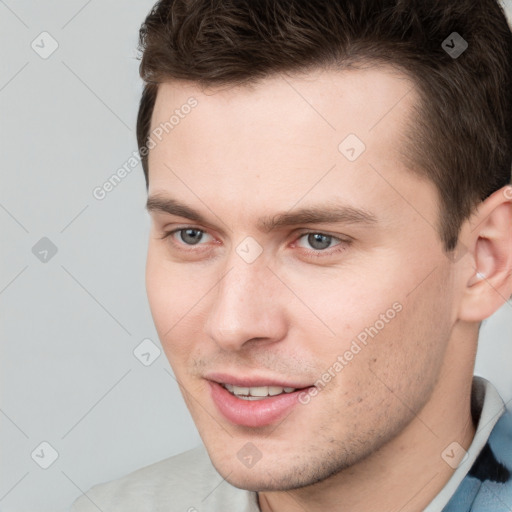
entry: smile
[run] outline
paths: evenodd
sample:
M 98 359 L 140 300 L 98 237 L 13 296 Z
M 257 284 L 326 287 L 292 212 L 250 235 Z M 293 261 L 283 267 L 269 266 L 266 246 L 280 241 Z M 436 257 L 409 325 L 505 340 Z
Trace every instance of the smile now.
M 258 428 L 268 426 L 282 420 L 294 408 L 299 404 L 299 395 L 310 388 L 279 386 L 274 383 L 270 385 L 262 385 L 261 379 L 252 386 L 244 385 L 244 382 L 238 382 L 239 385 L 213 381 L 209 380 L 210 396 L 218 411 L 224 419 L 233 424 L 238 426 Z
M 289 387 L 271 386 L 243 387 L 223 383 L 222 385 L 225 389 L 238 398 L 245 400 L 261 400 L 266 398 L 296 391 L 296 388 Z

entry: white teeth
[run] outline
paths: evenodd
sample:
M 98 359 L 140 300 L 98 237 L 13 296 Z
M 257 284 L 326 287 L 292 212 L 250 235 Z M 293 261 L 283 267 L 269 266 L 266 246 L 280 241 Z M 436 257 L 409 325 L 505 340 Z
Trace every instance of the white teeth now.
M 249 393 L 251 396 L 258 397 L 265 397 L 269 395 L 269 390 L 268 386 L 264 386 L 260 387 L 253 387 L 249 388 Z
M 297 388 L 274 386 L 241 387 L 228 384 L 224 384 L 224 387 L 230 392 L 239 398 L 247 400 L 257 400 L 272 396 L 278 395 L 284 393 L 289 393 L 295 391 Z
M 243 387 L 233 386 L 233 390 L 232 392 L 237 395 L 249 395 L 249 388 L 247 387 Z
M 271 396 L 277 395 L 282 393 L 284 389 L 278 386 L 268 386 L 268 395 Z

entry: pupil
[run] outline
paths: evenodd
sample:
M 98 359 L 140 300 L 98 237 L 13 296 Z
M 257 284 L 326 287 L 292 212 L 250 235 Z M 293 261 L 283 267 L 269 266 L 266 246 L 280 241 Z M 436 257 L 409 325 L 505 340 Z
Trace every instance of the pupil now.
M 315 234 L 310 234 L 308 237 L 308 242 L 313 248 L 318 249 L 324 249 L 329 247 L 330 243 L 332 237 L 328 236 L 329 235 Z

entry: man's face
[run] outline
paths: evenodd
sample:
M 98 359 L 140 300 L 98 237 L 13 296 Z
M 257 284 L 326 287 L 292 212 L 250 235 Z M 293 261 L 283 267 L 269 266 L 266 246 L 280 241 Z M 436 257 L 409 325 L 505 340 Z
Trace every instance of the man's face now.
M 361 460 L 401 433 L 429 399 L 441 369 L 452 325 L 456 320 L 456 296 L 452 270 L 436 230 L 439 209 L 434 185 L 419 178 L 404 166 L 400 152 L 408 118 L 417 97 L 410 80 L 385 68 L 361 70 L 320 72 L 303 77 L 274 77 L 255 86 L 202 90 L 193 83 L 175 82 L 160 86 L 151 127 L 152 131 L 179 110 L 180 118 L 149 154 L 149 197 L 178 202 L 200 214 L 200 221 L 182 211 L 172 214 L 155 207 L 152 212 L 146 276 L 149 301 L 158 334 L 190 411 L 215 467 L 232 485 L 253 490 L 290 489 L 319 481 Z M 198 101 L 194 108 L 182 108 L 192 96 Z M 236 397 L 231 391 L 267 397 Z M 326 218 L 325 211 L 336 212 L 337 218 Z M 296 217 L 303 209 L 316 211 Z

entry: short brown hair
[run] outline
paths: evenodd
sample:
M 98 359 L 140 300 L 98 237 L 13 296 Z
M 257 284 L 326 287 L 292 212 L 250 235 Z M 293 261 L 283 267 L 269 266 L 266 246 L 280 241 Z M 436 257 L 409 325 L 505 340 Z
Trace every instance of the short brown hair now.
M 456 246 L 461 225 L 479 202 L 510 182 L 512 157 L 512 35 L 504 13 L 496 0 L 158 0 L 140 28 L 138 49 L 142 52 L 140 74 L 145 83 L 137 120 L 137 138 L 146 180 L 148 186 L 147 145 L 151 120 L 159 83 L 175 79 L 190 80 L 204 86 L 249 84 L 277 73 L 322 68 L 340 69 L 362 63 L 391 65 L 407 74 L 415 84 L 421 99 L 415 110 L 413 130 L 407 135 L 407 159 L 437 187 L 440 200 L 439 232 L 447 252 Z M 443 42 L 453 36 L 454 31 L 469 45 L 456 59 L 443 48 Z

